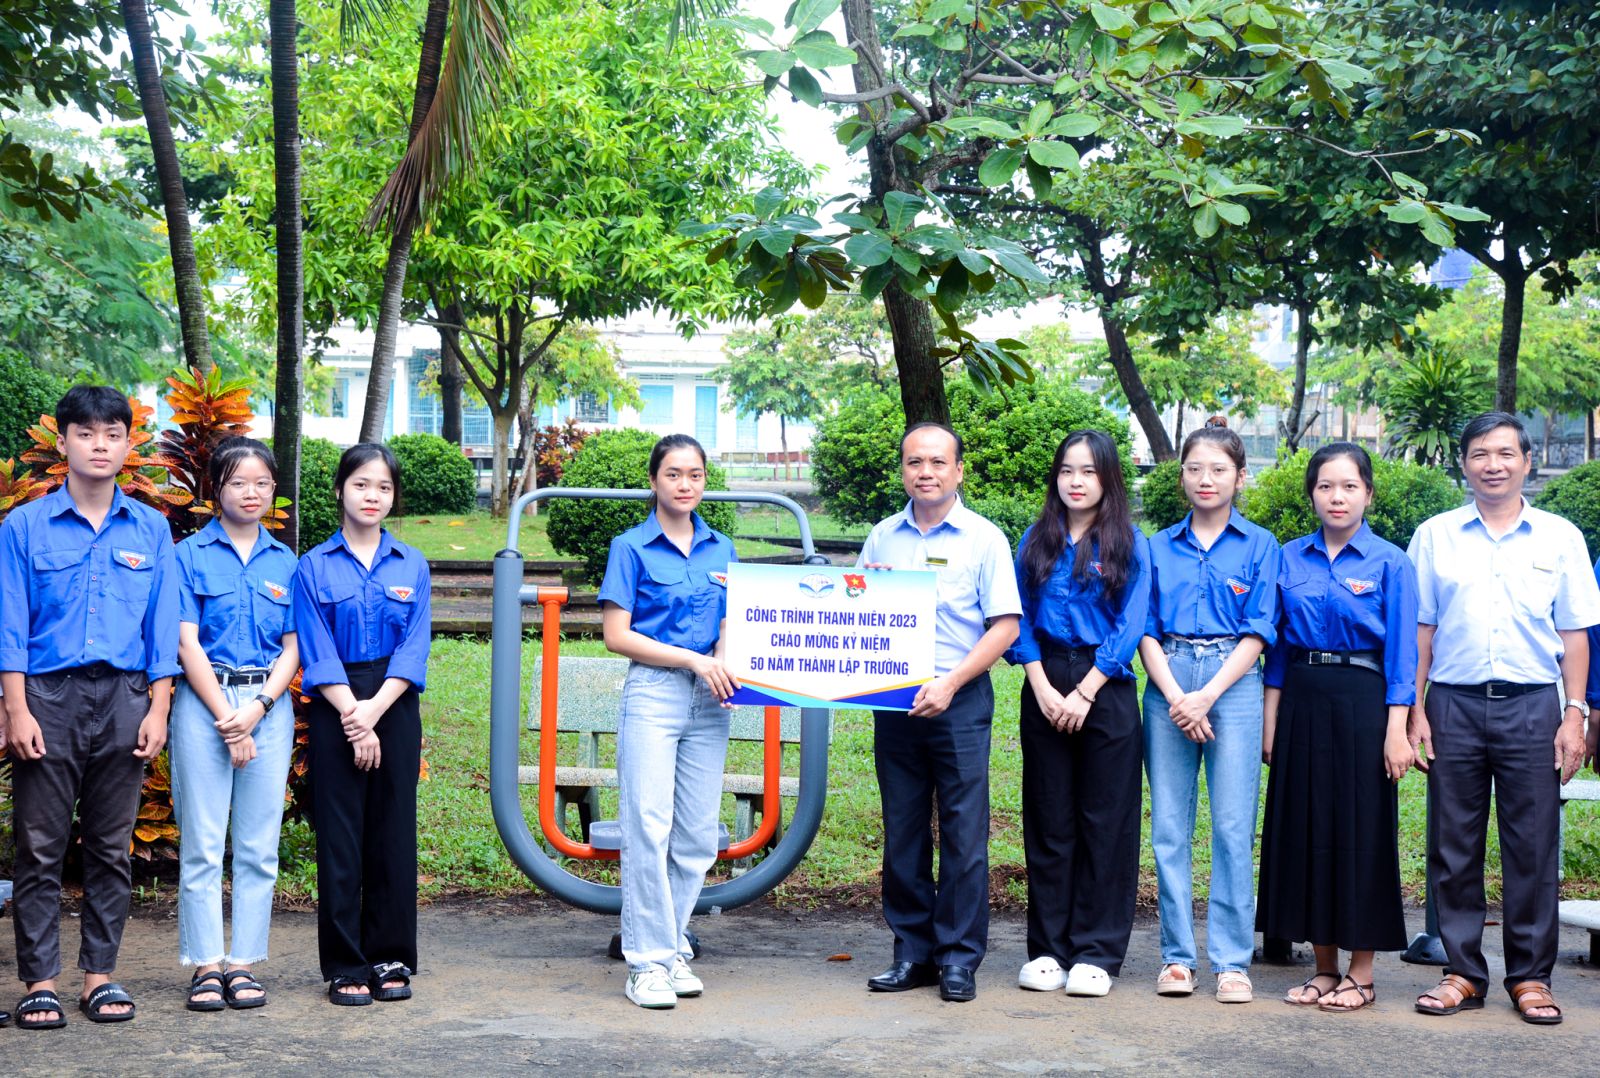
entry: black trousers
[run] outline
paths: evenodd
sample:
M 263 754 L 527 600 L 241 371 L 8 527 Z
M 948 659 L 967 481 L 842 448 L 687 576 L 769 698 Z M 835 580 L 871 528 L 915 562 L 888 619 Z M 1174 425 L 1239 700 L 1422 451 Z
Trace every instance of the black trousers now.
M 53 979 L 62 971 L 59 932 L 61 876 L 75 809 L 80 823 L 84 896 L 80 928 L 79 969 L 106 974 L 114 971 L 131 898 L 130 844 L 146 763 L 134 755 L 140 726 L 149 711 L 148 681 L 143 671 L 126 672 L 97 666 L 25 678 L 27 704 L 42 732 L 46 754 L 41 760 L 22 760 L 13 751 L 14 825 L 16 848 L 14 915 L 18 977 L 26 983 Z
M 1112 679 L 1100 688 L 1082 729 L 1073 735 L 1059 732 L 1047 721 L 1026 681 L 1021 691 L 1020 738 L 1023 758 L 1022 812 L 1028 885 L 1028 958 L 1052 956 L 1065 967 L 1084 962 L 1119 975 L 1131 934 L 1138 879 L 1141 809 L 1142 732 L 1136 687 L 1132 681 Z M 1093 667 L 1093 649 L 1046 649 L 1042 661 L 1050 684 L 1065 694 Z
M 1426 707 L 1436 755 L 1428 775 L 1434 803 L 1428 822 L 1440 933 L 1448 960 L 1447 971 L 1463 976 L 1484 992 L 1489 974 L 1481 946 L 1485 919 L 1484 856 L 1491 788 L 1496 805 L 1503 878 L 1502 934 L 1507 987 L 1528 979 L 1549 983 L 1558 950 L 1558 841 L 1560 821 L 1559 773 L 1554 770 L 1554 738 L 1562 717 L 1560 695 L 1554 685 L 1511 699 L 1492 700 L 1436 683 L 1427 690 Z
M 989 916 L 988 898 L 989 760 L 994 691 L 987 673 L 960 688 L 943 715 L 916 719 L 903 712 L 876 712 L 873 745 L 883 814 L 883 915 L 894 936 L 894 960 L 978 967 L 986 953 Z M 932 823 L 936 795 L 940 859 L 937 886 L 934 881 Z
M 381 748 L 380 766 L 370 771 L 359 770 L 336 709 L 318 694 L 310 707 L 309 758 L 314 826 L 317 834 L 319 959 L 324 980 L 348 976 L 365 982 L 376 963 L 396 961 L 417 969 L 417 844 L 416 799 L 421 743 L 419 695 L 410 689 L 393 704 L 376 726 Z M 345 665 L 347 676 L 357 700 L 372 698 L 384 682 L 387 660 Z

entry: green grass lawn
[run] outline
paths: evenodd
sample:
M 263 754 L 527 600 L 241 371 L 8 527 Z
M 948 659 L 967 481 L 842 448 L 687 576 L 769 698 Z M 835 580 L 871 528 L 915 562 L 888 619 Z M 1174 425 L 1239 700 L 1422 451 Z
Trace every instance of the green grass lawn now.
M 528 890 L 533 885 L 508 861 L 489 810 L 488 733 L 489 644 L 483 640 L 443 639 L 434 641 L 423 714 L 430 778 L 419 787 L 419 863 L 424 896 L 464 891 L 499 894 Z M 870 712 L 837 711 L 830 755 L 829 793 L 823 826 L 804 863 L 774 894 L 778 902 L 800 906 L 875 903 L 881 854 L 881 827 L 871 750 L 872 734 Z M 995 900 L 1018 907 L 1025 901 L 1020 798 L 1020 753 L 1017 730 L 1020 671 L 1004 666 L 995 672 L 997 707 L 993 733 L 991 855 Z M 1580 802 L 1568 808 L 1565 896 L 1600 896 L 1600 848 L 1594 825 L 1600 814 L 1595 805 Z M 1401 847 L 1403 880 L 1409 892 L 1419 889 L 1424 879 L 1425 779 L 1413 772 L 1401 785 Z M 303 824 L 286 828 L 280 886 L 286 897 L 308 897 L 315 889 L 314 846 Z M 1194 853 L 1197 896 L 1204 896 L 1210 859 L 1204 781 Z M 730 752 L 729 771 L 759 774 L 759 745 L 735 743 Z M 1148 795 L 1146 791 L 1146 832 L 1141 855 L 1141 902 L 1154 903 L 1154 869 L 1148 841 Z M 1498 896 L 1498 841 L 1492 830 L 1489 837 L 1490 895 Z M 564 655 L 606 654 L 598 641 L 564 642 Z M 524 700 L 538 644 L 531 639 L 524 648 Z M 584 866 L 586 876 L 611 880 L 614 868 Z M 523 763 L 535 763 L 533 737 L 525 734 Z M 534 788 L 525 788 L 523 802 L 534 819 Z M 795 774 L 797 750 L 787 751 L 786 773 Z M 614 793 L 602 802 L 603 815 L 615 814 Z M 732 827 L 732 799 L 727 798 L 723 817 Z M 569 742 L 562 762 L 574 762 Z
M 418 549 L 427 558 L 437 560 L 489 560 L 506 545 L 507 520 L 482 511 L 455 516 L 445 515 L 393 518 L 386 525 L 395 537 Z M 534 517 L 525 516 L 519 529 L 518 544 L 526 559 L 551 559 L 564 557 L 553 548 L 546 531 L 548 517 L 542 514 Z M 756 541 L 737 541 L 736 548 L 741 557 L 793 553 L 788 548 Z M 785 534 L 768 528 L 763 534 Z M 791 533 L 794 527 L 792 515 L 783 514 L 789 516 Z

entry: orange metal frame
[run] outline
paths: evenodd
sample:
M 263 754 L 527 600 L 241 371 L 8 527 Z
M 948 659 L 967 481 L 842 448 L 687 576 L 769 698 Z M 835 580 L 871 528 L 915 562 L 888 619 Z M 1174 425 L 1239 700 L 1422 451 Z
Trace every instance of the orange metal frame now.
M 619 852 L 599 849 L 588 843 L 576 842 L 565 834 L 555 814 L 557 737 L 557 720 L 560 608 L 570 598 L 567 587 L 539 587 L 535 599 L 542 608 L 541 723 L 539 745 L 539 822 L 545 837 L 556 851 L 571 858 L 590 860 L 616 860 Z M 737 859 L 750 856 L 768 844 L 775 833 L 781 810 L 780 780 L 782 743 L 779 708 L 769 705 L 764 712 L 763 739 L 763 804 L 761 822 L 752 835 L 718 852 L 721 859 Z

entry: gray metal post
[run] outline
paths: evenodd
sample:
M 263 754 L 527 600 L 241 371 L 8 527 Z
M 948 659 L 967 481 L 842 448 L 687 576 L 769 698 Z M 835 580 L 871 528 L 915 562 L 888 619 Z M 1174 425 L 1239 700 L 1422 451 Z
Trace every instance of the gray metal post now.
M 521 728 L 522 605 L 534 601 L 535 589 L 522 589 L 523 559 L 517 546 L 520 517 L 529 504 L 550 497 L 643 500 L 649 492 L 550 488 L 522 495 L 513 506 L 506 547 L 494 559 L 490 756 L 491 806 L 498 831 L 513 862 L 541 888 L 579 908 L 610 915 L 620 912 L 620 888 L 573 877 L 556 863 L 533 838 L 521 800 L 518 776 Z M 782 881 L 804 856 L 819 829 L 826 796 L 830 712 L 824 709 L 802 709 L 799 788 L 793 816 L 778 844 L 750 871 L 730 881 L 703 888 L 696 911 L 734 908 L 757 900 Z M 803 508 L 786 496 L 764 493 L 711 492 L 706 497 L 714 500 L 751 501 L 780 505 L 797 515 L 804 558 L 811 563 L 816 556 Z

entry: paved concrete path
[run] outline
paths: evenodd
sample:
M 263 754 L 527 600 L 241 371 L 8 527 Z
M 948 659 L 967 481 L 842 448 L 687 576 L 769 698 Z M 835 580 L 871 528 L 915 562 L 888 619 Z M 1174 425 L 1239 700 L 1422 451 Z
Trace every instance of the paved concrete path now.
M 500 1075 L 517 1072 L 658 1074 L 1025 1073 L 1138 1069 L 1152 1075 L 1320 1072 L 1344 1074 L 1594 1074 L 1600 1022 L 1600 972 L 1581 960 L 1588 943 L 1582 931 L 1564 932 L 1555 989 L 1568 1014 L 1563 1026 L 1540 1028 L 1519 1022 L 1498 989 L 1485 1010 L 1441 1019 L 1415 1014 L 1411 999 L 1436 981 L 1438 970 L 1379 958 L 1377 1006 L 1356 1014 L 1330 1015 L 1284 1005 L 1276 997 L 1310 973 L 1309 965 L 1255 967 L 1258 1003 L 1222 1006 L 1203 993 L 1182 1001 L 1156 998 L 1157 930 L 1152 920 L 1137 926 L 1124 976 L 1105 1000 L 1082 1000 L 1020 991 L 1013 978 L 1025 957 L 1021 919 L 997 916 L 976 1002 L 943 1004 L 933 988 L 899 995 L 868 994 L 863 981 L 887 963 L 888 937 L 875 915 L 741 910 L 697 922 L 707 953 L 696 967 L 707 983 L 707 995 L 666 1012 L 642 1012 L 623 999 L 623 964 L 603 958 L 614 920 L 535 901 L 484 901 L 427 906 L 421 913 L 422 967 L 411 1002 L 336 1009 L 326 1003 L 316 966 L 314 915 L 283 912 L 274 919 L 273 961 L 258 968 L 272 995 L 265 1010 L 192 1015 L 183 1009 L 183 972 L 176 967 L 176 925 L 170 910 L 139 910 L 130 924 L 119 976 L 140 1003 L 139 1018 L 129 1025 L 96 1027 L 73 1010 L 68 1028 L 50 1033 L 0 1029 L 0 1075 L 112 1074 Z M 12 970 L 11 926 L 0 921 L 0 970 Z M 77 952 L 76 920 L 67 919 L 65 953 Z M 1489 929 L 1490 948 L 1498 953 L 1498 929 Z M 5 986 L 8 1009 L 20 989 Z

